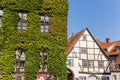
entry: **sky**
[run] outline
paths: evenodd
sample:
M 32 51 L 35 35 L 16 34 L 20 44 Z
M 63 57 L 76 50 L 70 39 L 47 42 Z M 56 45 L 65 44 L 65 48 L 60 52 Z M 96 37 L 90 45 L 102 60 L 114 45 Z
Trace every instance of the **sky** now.
M 71 37 L 71 36 L 73 32 L 76 33 L 82 30 L 83 29 L 88 28 L 94 37 L 95 39 L 99 39 L 101 41 L 105 41 L 107 37 L 108 38 L 112 39 L 111 40 L 111 41 L 115 41 L 120 40 L 120 0 L 68 0 L 69 4 L 68 17 L 68 38 Z

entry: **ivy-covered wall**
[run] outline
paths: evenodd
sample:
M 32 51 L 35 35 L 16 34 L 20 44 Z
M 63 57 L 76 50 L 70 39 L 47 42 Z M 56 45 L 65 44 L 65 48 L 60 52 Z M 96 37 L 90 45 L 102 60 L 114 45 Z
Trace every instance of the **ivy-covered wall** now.
M 67 80 L 66 62 L 67 34 L 67 17 L 68 5 L 68 1 L 66 0 L 1 0 L 0 3 L 1 8 L 3 9 L 4 13 L 2 20 L 2 27 L 0 30 L 0 51 L 1 49 L 0 56 L 0 79 L 3 80 L 14 80 L 15 58 L 15 50 L 20 49 L 24 50 L 25 52 L 26 59 L 25 70 L 25 80 L 36 80 L 36 74 L 38 74 L 39 66 L 39 52 L 41 52 L 43 51 L 47 53 L 48 57 L 48 64 L 50 72 L 50 74 L 55 75 L 59 77 L 59 80 Z M 18 18 L 18 12 L 22 12 L 20 11 L 24 12 L 24 11 L 28 13 L 27 20 L 27 30 L 23 31 L 19 31 L 17 30 Z M 50 16 L 50 22 L 49 31 L 48 33 L 44 33 L 40 32 L 40 15 L 43 15 L 46 14 Z

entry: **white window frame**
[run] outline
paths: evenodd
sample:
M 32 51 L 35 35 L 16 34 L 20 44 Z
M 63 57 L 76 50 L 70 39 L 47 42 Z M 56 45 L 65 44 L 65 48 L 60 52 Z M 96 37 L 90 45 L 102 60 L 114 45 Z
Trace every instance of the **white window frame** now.
M 49 16 L 45 15 L 46 16 L 41 15 L 43 16 L 40 16 L 40 23 L 41 21 L 40 28 L 40 32 L 47 32 L 45 33 L 49 32 Z

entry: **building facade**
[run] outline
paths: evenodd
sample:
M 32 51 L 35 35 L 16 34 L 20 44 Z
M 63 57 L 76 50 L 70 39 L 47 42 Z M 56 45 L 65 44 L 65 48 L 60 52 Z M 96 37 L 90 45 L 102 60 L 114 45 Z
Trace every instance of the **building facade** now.
M 108 39 L 107 37 L 106 42 L 98 41 L 98 42 L 101 47 L 106 53 L 110 58 L 111 59 L 111 63 L 110 67 L 111 71 L 111 79 L 109 80 L 120 80 L 120 41 L 117 41 L 111 42 L 109 37 Z
M 3 0 L 1 1 L 0 2 L 0 80 L 49 80 L 53 78 L 57 78 L 61 80 L 65 80 L 67 79 L 66 68 L 66 58 L 67 40 L 67 19 L 68 1 L 66 0 L 61 0 L 63 1 L 57 0 L 8 0 Z
M 72 37 L 68 39 L 67 61 L 68 75 L 68 80 L 110 80 L 110 67 L 109 69 L 110 64 L 109 59 L 108 57 L 100 47 L 88 29 L 85 29 L 77 33 L 72 35 Z

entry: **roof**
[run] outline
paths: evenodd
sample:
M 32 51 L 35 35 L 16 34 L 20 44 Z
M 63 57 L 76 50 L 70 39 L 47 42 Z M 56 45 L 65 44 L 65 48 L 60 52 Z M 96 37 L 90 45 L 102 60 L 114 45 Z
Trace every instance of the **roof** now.
M 99 41 L 98 43 L 102 49 L 106 49 L 110 47 L 111 46 L 113 46 L 109 52 L 106 54 L 109 56 L 116 55 L 120 54 L 120 52 L 117 52 L 116 49 L 118 47 L 120 47 L 120 41 L 108 42 L 110 43 L 105 42 L 101 42 Z
M 113 45 L 115 43 L 113 42 L 109 43 L 103 42 L 98 42 L 98 43 L 102 49 L 105 49 Z
M 103 53 L 104 57 L 105 56 L 109 61 L 110 59 L 103 50 L 94 38 L 88 29 L 89 28 L 84 29 L 81 31 L 75 34 L 71 37 L 68 39 L 68 43 L 67 52 L 67 56 L 72 49 L 76 43 L 86 30 L 88 31 L 91 36 L 98 46 Z
M 71 37 L 68 39 L 68 43 L 67 54 L 68 54 L 76 43 L 79 39 L 81 35 L 85 32 L 86 29 L 83 29 L 83 30 L 75 34 Z

